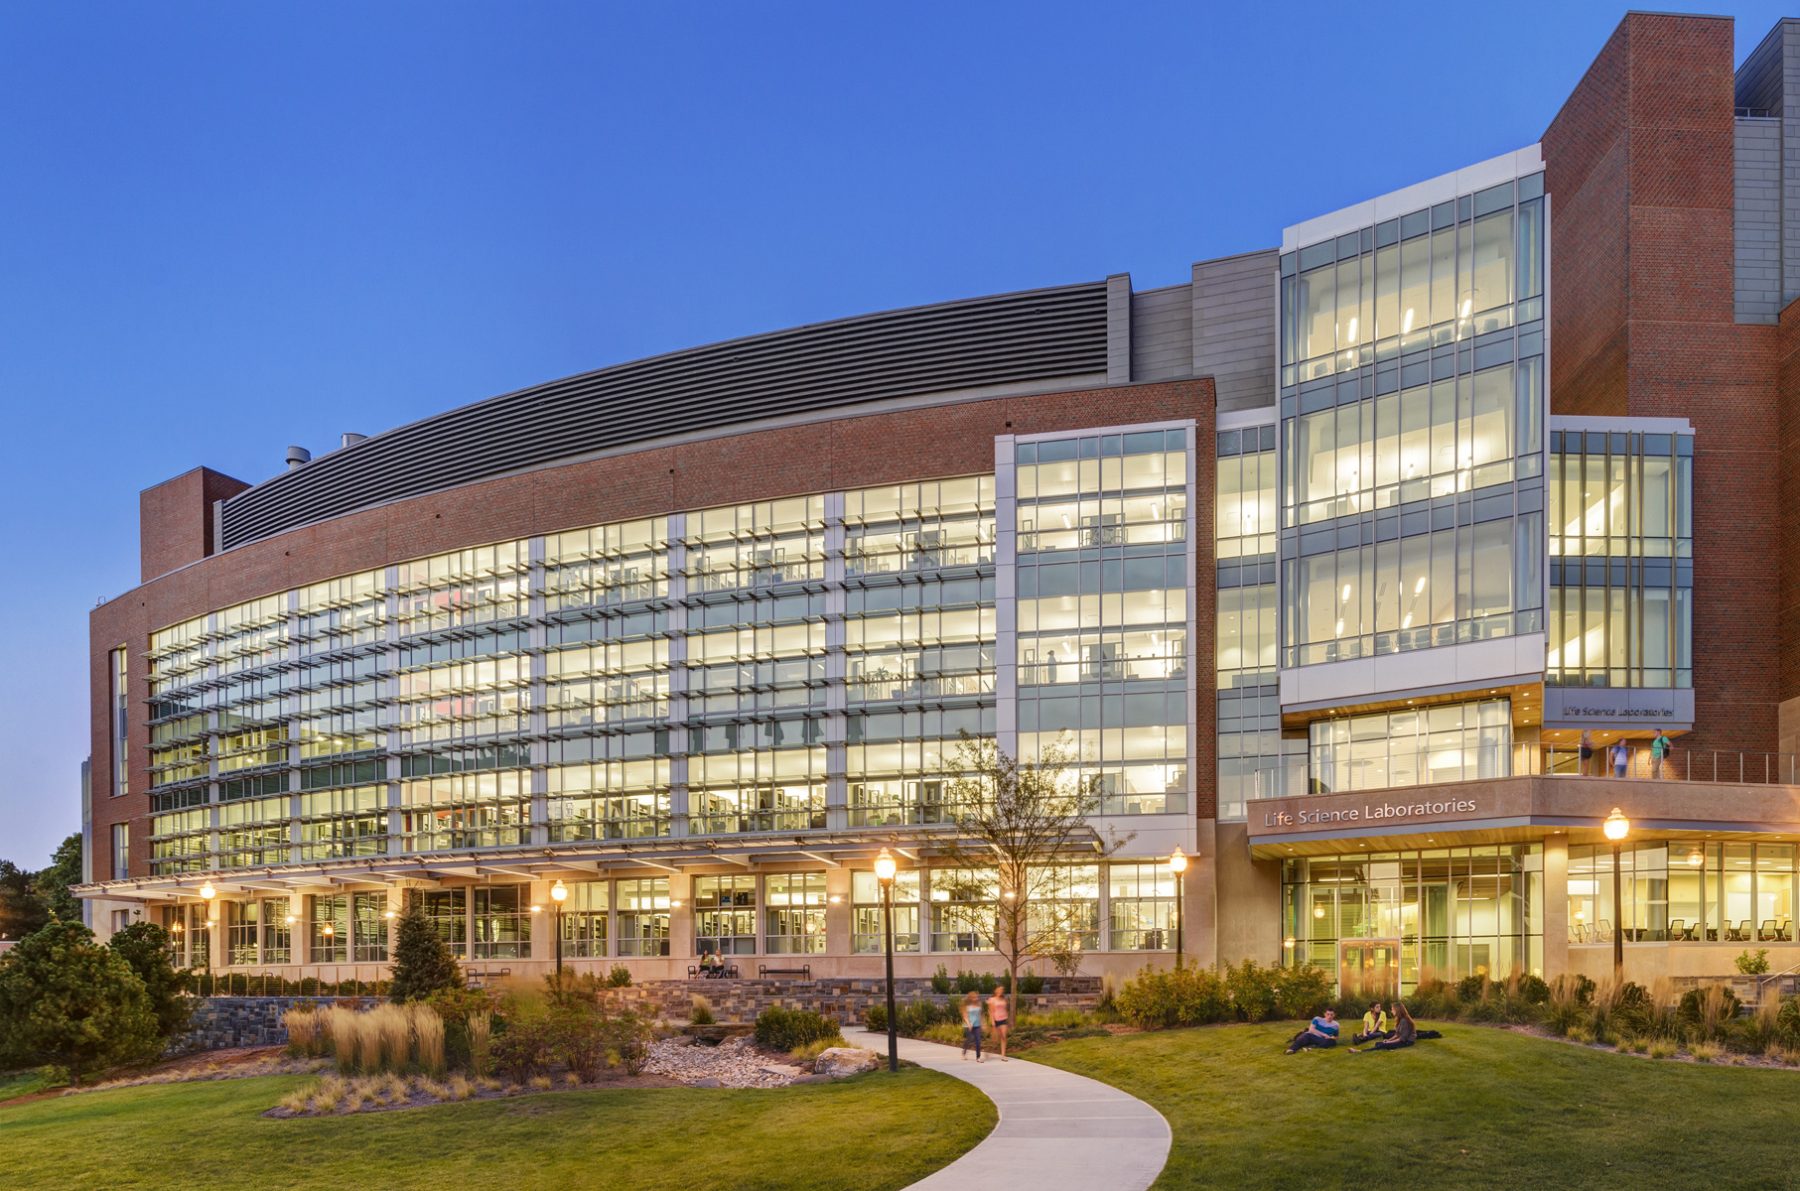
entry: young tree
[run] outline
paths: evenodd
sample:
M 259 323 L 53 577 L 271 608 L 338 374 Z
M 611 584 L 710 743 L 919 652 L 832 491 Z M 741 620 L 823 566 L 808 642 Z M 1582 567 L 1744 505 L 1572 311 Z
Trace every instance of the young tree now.
M 53 853 L 51 864 L 37 873 L 33 883 L 34 890 L 50 912 L 63 921 L 82 921 L 81 903 L 70 891 L 70 887 L 82 883 L 83 853 L 81 832 L 75 832 L 66 837 Z
M 190 979 L 189 973 L 174 967 L 169 933 L 163 926 L 148 922 L 135 922 L 114 933 L 107 945 L 127 962 L 144 985 L 164 1041 L 171 1042 L 185 1031 L 192 1015 L 193 1000 L 186 995 Z
M 1099 927 L 1067 893 L 1066 865 L 1109 854 L 1126 841 L 1122 839 L 1101 840 L 1088 821 L 1101 807 L 1102 791 L 1098 776 L 1082 776 L 1073 751 L 1055 742 L 1042 747 L 1037 761 L 1023 762 L 1002 752 L 993 741 L 964 735 L 953 761 L 961 776 L 951 781 L 947 795 L 954 806 L 960 838 L 948 848 L 946 858 L 959 869 L 995 873 L 994 909 L 989 911 L 986 890 L 952 891 L 944 911 L 981 936 L 992 930 L 994 947 L 1007 967 L 1009 1014 L 1015 1002 L 1021 965 L 1041 958 L 1066 966 L 1082 935 Z
M 409 895 L 403 912 L 397 920 L 393 960 L 391 999 L 396 1002 L 423 1000 L 439 990 L 465 987 L 463 973 L 449 947 L 438 934 L 425 914 L 420 900 Z
M 0 959 L 0 1063 L 23 1065 L 53 1064 L 67 1069 L 73 1082 L 79 1084 L 83 1076 L 123 1062 L 153 1058 L 163 1050 L 157 1019 L 142 982 L 122 956 L 95 941 L 92 933 L 79 923 L 54 922 L 29 936 Z

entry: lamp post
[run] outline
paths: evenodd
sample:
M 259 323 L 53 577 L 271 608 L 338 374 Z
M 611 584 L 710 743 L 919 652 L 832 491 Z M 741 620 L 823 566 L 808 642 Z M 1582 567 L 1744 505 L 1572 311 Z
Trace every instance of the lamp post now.
M 884 920 L 884 941 L 886 972 L 886 1017 L 888 1041 L 889 1072 L 898 1072 L 897 1051 L 897 1024 L 894 991 L 892 911 L 892 891 L 897 872 L 897 864 L 884 846 L 876 859 L 874 866 L 877 879 L 882 891 Z
M 561 878 L 558 878 L 550 891 L 553 904 L 553 928 L 555 947 L 555 957 L 557 982 L 560 989 L 563 969 L 563 956 L 561 927 L 560 923 L 563 904 L 568 895 L 568 891 Z
M 1176 969 L 1181 969 L 1183 965 L 1184 937 L 1182 912 L 1185 890 L 1184 875 L 1190 862 L 1178 845 L 1169 858 L 1168 863 L 1175 878 L 1175 915 Z
M 1628 835 L 1631 823 L 1616 806 L 1603 823 L 1603 833 L 1612 845 L 1613 898 L 1615 914 L 1614 931 L 1614 981 L 1622 980 L 1623 966 L 1623 918 L 1621 864 L 1621 845 Z

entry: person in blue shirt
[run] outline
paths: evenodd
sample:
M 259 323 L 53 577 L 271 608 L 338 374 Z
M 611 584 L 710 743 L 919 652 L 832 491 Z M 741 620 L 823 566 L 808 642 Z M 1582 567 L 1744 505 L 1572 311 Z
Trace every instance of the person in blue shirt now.
M 1307 1028 L 1291 1039 L 1285 1053 L 1292 1054 L 1303 1049 L 1316 1048 L 1327 1049 L 1336 1046 L 1340 1027 L 1334 1010 L 1327 1009 L 1323 1015 L 1314 1017 Z

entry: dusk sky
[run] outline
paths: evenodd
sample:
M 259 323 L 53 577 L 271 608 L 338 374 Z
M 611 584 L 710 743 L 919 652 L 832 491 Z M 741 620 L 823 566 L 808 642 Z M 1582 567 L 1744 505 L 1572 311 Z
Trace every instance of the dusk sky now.
M 88 750 L 87 611 L 138 582 L 137 493 L 200 463 L 254 482 L 275 473 L 290 442 L 321 452 L 344 431 L 374 432 L 499 392 L 674 348 L 869 311 L 1130 273 L 1139 290 L 1187 280 L 1189 262 L 1274 245 L 1285 225 L 1535 141 L 1625 11 L 1605 4 L 793 4 L 187 4 L 10 4 L 0 11 L 0 386 L 13 480 L 0 522 L 9 558 L 0 649 L 0 856 L 35 869 L 80 821 L 78 769 Z M 1740 60 L 1783 13 L 1780 4 L 1735 7 Z

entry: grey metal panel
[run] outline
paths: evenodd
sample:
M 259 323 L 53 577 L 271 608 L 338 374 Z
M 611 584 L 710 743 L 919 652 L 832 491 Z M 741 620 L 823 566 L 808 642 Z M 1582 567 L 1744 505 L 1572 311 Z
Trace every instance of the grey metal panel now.
M 1107 277 L 1107 380 L 1109 384 L 1126 384 L 1132 381 L 1132 321 L 1133 307 L 1130 274 L 1116 274 Z
M 1214 376 L 1219 412 L 1274 406 L 1276 399 L 1276 305 L 1278 278 L 1278 252 L 1270 249 L 1194 264 L 1192 276 L 1193 373 Z
M 1132 295 L 1131 377 L 1138 382 L 1183 378 L 1192 375 L 1193 355 L 1192 298 L 1189 284 Z
M 1738 118 L 1735 129 L 1734 268 L 1734 306 L 1736 322 L 1776 323 L 1781 306 L 1782 272 L 1782 120 L 1768 118 Z
M 1108 359 L 1107 283 L 1099 281 L 863 316 L 717 344 L 607 368 L 485 400 L 385 432 L 265 481 L 225 501 L 220 516 L 222 549 L 385 502 L 619 447 L 753 421 L 926 394 L 1105 373 Z
M 1734 101 L 1737 108 L 1777 115 L 1784 115 L 1784 70 L 1785 44 L 1793 20 L 1783 19 L 1776 24 L 1736 71 Z

